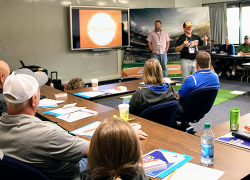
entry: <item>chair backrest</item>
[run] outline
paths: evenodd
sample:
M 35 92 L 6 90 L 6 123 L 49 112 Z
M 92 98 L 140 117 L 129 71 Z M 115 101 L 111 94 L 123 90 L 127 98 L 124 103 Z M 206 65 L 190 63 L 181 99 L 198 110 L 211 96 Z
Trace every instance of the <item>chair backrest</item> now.
M 49 180 L 49 178 L 47 176 L 37 169 L 25 163 L 13 158 L 12 158 L 5 155 L 4 156 L 2 160 L 0 160 L 0 179 L 3 180 L 15 180 L 19 179 L 32 180 Z
M 186 116 L 189 116 L 194 118 L 199 117 L 197 118 L 202 117 L 207 113 L 209 112 L 212 107 L 218 92 L 218 88 L 214 86 L 210 86 L 212 87 L 206 87 L 197 89 L 188 94 L 183 103 L 183 110 Z
M 178 101 L 176 100 L 171 100 L 173 101 L 169 101 L 157 104 L 150 107 L 141 112 L 139 116 L 146 119 L 162 124 L 167 126 L 171 126 L 171 125 L 173 121 L 178 108 Z

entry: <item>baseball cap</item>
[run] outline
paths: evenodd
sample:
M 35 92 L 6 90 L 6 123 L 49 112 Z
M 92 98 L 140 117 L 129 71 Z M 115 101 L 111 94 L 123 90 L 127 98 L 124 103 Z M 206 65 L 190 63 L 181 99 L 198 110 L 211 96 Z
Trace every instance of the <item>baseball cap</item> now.
M 250 39 L 250 36 L 247 35 L 243 38 L 246 39 Z
M 20 69 L 15 71 L 10 75 L 7 78 L 4 84 L 3 91 L 4 95 L 8 94 L 14 97 L 16 99 L 14 100 L 5 97 L 5 100 L 11 103 L 17 104 L 22 103 L 28 100 L 37 92 L 38 88 L 45 84 L 48 80 L 48 76 L 43 72 L 37 72 L 33 73 L 31 70 L 24 68 L 25 69 Z
M 194 25 L 188 21 L 184 22 L 183 25 L 184 29 L 186 27 L 190 27 Z

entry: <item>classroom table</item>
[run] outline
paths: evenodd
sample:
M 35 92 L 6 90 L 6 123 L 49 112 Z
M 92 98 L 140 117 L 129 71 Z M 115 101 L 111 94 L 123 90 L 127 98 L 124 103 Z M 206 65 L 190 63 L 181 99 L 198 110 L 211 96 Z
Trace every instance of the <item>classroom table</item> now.
M 108 99 L 115 98 L 123 96 L 132 95 L 139 87 L 143 87 L 143 85 L 138 84 L 144 81 L 142 80 L 144 79 L 139 79 L 137 80 L 129 81 L 118 83 L 109 84 L 100 86 L 98 86 L 98 91 L 106 90 L 110 89 L 114 89 L 119 86 L 126 86 L 128 91 L 115 94 L 107 94 L 99 96 L 86 98 L 87 99 L 91 101 L 98 101 Z M 90 88 L 85 88 L 73 90 L 68 90 L 65 92 L 72 94 L 81 92 L 92 91 L 92 87 L 88 87 Z M 174 80 L 169 84 L 174 85 L 180 81 L 176 81 Z
M 212 64 L 214 67 L 215 59 L 222 59 L 220 60 L 227 59 L 236 60 L 240 60 L 243 62 L 241 63 L 249 62 L 250 58 L 250 55 L 246 55 L 238 56 L 233 55 L 217 54 L 211 54 Z
M 41 87 L 41 89 L 40 94 L 46 96 L 46 98 L 50 99 L 59 100 L 63 100 L 66 102 L 58 104 L 58 108 L 62 107 L 66 104 L 77 103 L 76 106 L 81 107 L 86 107 L 91 110 L 96 111 L 99 113 L 112 110 L 114 109 L 100 104 L 99 104 L 83 99 L 72 95 L 67 93 L 66 92 L 67 96 L 65 97 L 57 98 L 56 99 L 54 94 L 63 93 L 65 92 L 58 90 L 46 85 L 45 85 Z M 51 108 L 38 108 L 36 112 L 36 116 L 43 120 L 45 120 L 50 119 L 48 120 L 58 123 L 56 122 L 64 121 L 54 117 L 56 116 L 48 115 L 47 115 L 42 112 L 48 111 L 53 109 Z
M 131 118 L 135 118 L 135 120 L 129 122 L 132 123 L 140 123 L 144 132 L 148 134 L 148 138 L 145 140 L 141 140 L 142 150 L 143 148 L 143 155 L 155 149 L 160 148 L 179 153 L 191 156 L 194 158 L 189 162 L 200 165 L 200 154 L 201 150 L 200 143 L 200 137 L 189 134 L 166 126 L 144 119 L 130 114 L 129 117 Z M 226 172 L 220 179 L 221 180 L 241 179 L 242 178 L 249 174 L 249 165 L 250 153 L 237 148 L 233 148 L 217 142 L 215 141 L 214 164 L 208 167 L 216 169 Z M 119 110 L 114 110 L 106 112 L 100 113 L 98 115 L 90 117 L 70 123 L 62 121 L 57 124 L 62 127 L 68 131 L 71 131 L 86 125 L 95 121 L 102 121 L 107 118 L 111 118 L 115 115 L 119 116 Z M 91 138 L 82 137 L 88 140 Z M 159 177 L 154 179 L 160 179 Z
M 213 127 L 211 127 L 211 129 L 214 135 L 215 140 L 216 139 L 222 136 L 228 134 L 226 133 L 233 132 L 230 129 L 230 120 L 226 122 L 225 122 Z M 239 126 L 239 131 L 243 131 L 245 125 L 250 124 L 250 113 L 247 114 L 240 117 Z M 220 142 L 221 143 L 222 143 L 229 146 L 234 148 L 238 148 L 244 150 L 248 152 L 250 152 L 250 150 L 248 149 L 247 149 L 240 147 L 231 145 L 226 143 Z M 196 133 L 197 136 L 201 136 L 202 132 L 203 131 L 200 131 Z M 218 140 L 217 142 L 219 142 Z M 250 171 L 249 172 L 250 174 Z
M 246 60 L 250 60 L 250 55 L 243 55 L 239 56 L 231 55 L 217 54 L 213 54 L 212 53 L 211 58 L 222 59 L 234 59 L 246 61 Z

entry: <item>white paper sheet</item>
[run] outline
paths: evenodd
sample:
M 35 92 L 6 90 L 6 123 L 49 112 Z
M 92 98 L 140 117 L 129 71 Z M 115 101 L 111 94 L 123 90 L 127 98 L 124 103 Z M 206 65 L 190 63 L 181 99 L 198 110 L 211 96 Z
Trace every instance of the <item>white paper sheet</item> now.
M 95 131 L 95 130 L 101 123 L 100 121 L 96 121 L 92 123 L 87 125 L 75 130 L 70 132 L 72 134 L 79 135 L 83 136 L 92 137 Z
M 92 116 L 99 114 L 95 111 L 94 111 L 87 109 L 82 109 L 82 110 L 68 114 L 64 115 L 58 116 L 56 118 L 64 120 L 68 122 L 73 122 L 77 120 Z
M 46 114 L 58 116 L 64 115 L 78 111 L 79 111 L 86 108 L 87 107 L 72 107 L 70 108 L 61 108 L 45 112 L 44 113 Z
M 46 99 L 47 98 L 40 100 L 38 108 L 39 107 L 51 106 L 55 105 L 55 106 L 60 103 L 65 102 L 60 100 Z
M 236 90 L 229 93 L 234 94 L 236 94 L 241 95 L 247 93 L 243 91 L 236 91 Z
M 169 179 L 172 180 L 179 180 L 183 179 L 188 180 L 216 180 L 220 178 L 224 173 L 223 171 L 218 170 L 206 167 L 191 163 L 186 163 L 178 169 L 176 171 L 172 176 L 171 175 L 171 174 L 165 177 L 163 180 L 166 180 L 171 176 L 171 178 Z

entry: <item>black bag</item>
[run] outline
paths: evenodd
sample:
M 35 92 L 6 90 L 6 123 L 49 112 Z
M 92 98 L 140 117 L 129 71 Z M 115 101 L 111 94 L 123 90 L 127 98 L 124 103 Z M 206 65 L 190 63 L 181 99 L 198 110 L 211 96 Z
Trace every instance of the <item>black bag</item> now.
M 51 78 L 53 85 L 54 83 L 54 88 L 61 90 L 63 90 L 63 89 L 62 85 L 61 80 L 58 79 L 58 75 L 57 71 L 53 71 L 52 73 L 51 71 Z M 56 75 L 56 79 L 53 79 L 52 75 L 53 75 L 54 72 Z

